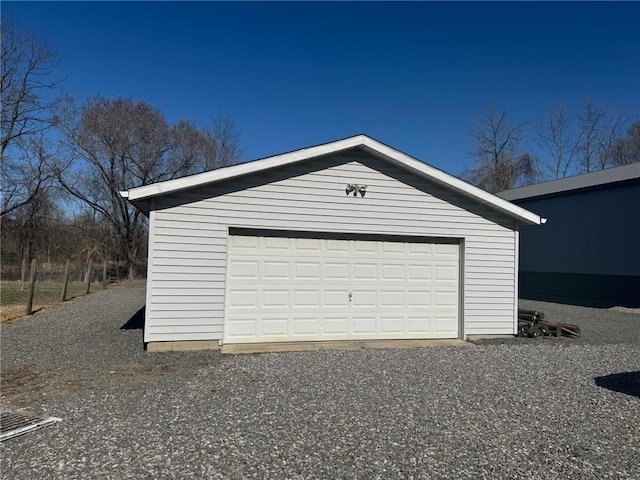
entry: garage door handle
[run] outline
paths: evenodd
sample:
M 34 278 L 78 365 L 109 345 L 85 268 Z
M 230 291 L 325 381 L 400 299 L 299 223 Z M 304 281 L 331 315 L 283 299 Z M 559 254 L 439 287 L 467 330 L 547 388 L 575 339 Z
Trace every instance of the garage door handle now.
M 349 296 L 349 302 L 353 301 L 352 300 L 352 294 L 350 291 Z

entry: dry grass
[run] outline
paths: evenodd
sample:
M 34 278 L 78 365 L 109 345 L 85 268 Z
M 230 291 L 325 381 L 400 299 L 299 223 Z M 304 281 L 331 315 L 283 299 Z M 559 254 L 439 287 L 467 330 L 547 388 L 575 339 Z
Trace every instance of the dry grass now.
M 13 282 L 3 281 L 0 285 L 0 325 L 5 325 L 26 317 L 26 304 L 28 292 L 28 285 L 23 291 L 19 282 Z M 62 283 L 45 281 L 36 283 L 33 304 L 34 313 L 50 308 L 61 303 Z M 66 297 L 67 301 L 85 294 L 86 286 L 85 282 L 69 282 Z M 133 280 L 112 284 L 107 288 L 132 287 L 142 287 L 146 284 L 146 280 Z M 102 284 L 94 281 L 91 285 L 91 292 L 102 290 Z

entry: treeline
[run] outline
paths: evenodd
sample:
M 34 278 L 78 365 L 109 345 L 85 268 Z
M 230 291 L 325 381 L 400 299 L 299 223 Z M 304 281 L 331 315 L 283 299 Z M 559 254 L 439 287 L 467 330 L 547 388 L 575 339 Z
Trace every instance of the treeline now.
M 147 220 L 118 194 L 123 190 L 217 168 L 237 162 L 241 155 L 239 136 L 232 120 L 222 115 L 213 117 L 210 126 L 200 127 L 186 120 L 170 124 L 159 110 L 146 103 L 126 98 L 91 97 L 79 105 L 66 93 L 64 76 L 59 74 L 60 66 L 54 51 L 47 45 L 20 29 L 3 15 L 1 27 L 1 101 L 2 105 L 0 149 L 2 190 L 0 218 L 1 225 L 3 278 L 7 276 L 9 267 L 30 262 L 34 257 L 40 262 L 61 264 L 69 260 L 80 262 L 110 262 L 121 267 L 131 277 L 145 273 Z
M 628 164 L 640 162 L 640 119 L 636 119 L 630 126 L 623 111 L 610 110 L 592 98 L 586 98 L 579 112 L 571 112 L 562 106 L 551 112 L 541 121 L 536 124 L 514 124 L 508 117 L 506 110 L 499 110 L 493 107 L 484 115 L 476 119 L 469 132 L 473 145 L 470 155 L 474 163 L 461 174 L 462 178 L 490 192 L 495 193 L 513 188 Z
M 89 98 L 79 104 L 67 93 L 57 57 L 49 45 L 22 31 L 3 15 L 1 26 L 1 120 L 0 157 L 2 189 L 0 209 L 1 249 L 3 278 L 34 258 L 43 263 L 62 265 L 68 260 L 81 264 L 108 262 L 130 277 L 145 274 L 147 239 L 147 220 L 118 194 L 123 190 L 213 169 L 237 162 L 241 155 L 240 139 L 232 119 L 218 115 L 204 128 L 184 120 L 172 124 L 153 106 L 126 98 Z M 462 173 L 462 177 L 488 191 L 497 192 L 532 183 L 640 161 L 640 122 L 636 120 L 630 127 L 622 112 L 611 112 L 593 99 L 587 99 L 579 112 L 569 112 L 562 106 L 536 125 L 512 124 L 505 110 L 491 109 L 476 121 L 469 133 L 473 142 L 473 165 Z

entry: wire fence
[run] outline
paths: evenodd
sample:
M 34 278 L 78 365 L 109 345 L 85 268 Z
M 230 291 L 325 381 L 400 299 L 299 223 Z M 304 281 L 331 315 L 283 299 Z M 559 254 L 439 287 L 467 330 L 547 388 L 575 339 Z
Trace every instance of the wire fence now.
M 30 262 L 24 261 L 20 264 L 4 264 L 0 267 L 1 283 L 0 298 L 1 302 L 1 313 L 0 320 L 4 323 L 63 301 L 101 289 L 106 289 L 109 285 L 129 279 L 129 271 L 123 263 L 110 261 L 100 263 L 89 261 L 85 263 L 68 261 L 64 263 L 39 262 L 34 260 Z
M 68 261 L 68 280 L 71 282 L 84 282 L 88 273 L 91 277 L 93 282 L 98 281 L 102 282 L 106 279 L 107 284 L 117 282 L 126 279 L 128 275 L 128 270 L 122 263 L 109 261 L 100 263 L 94 262 L 86 262 Z M 39 262 L 37 265 L 37 280 L 43 282 L 61 282 L 64 280 L 67 263 L 61 263 Z M 18 281 L 26 283 L 29 279 L 30 267 L 30 262 L 24 261 L 20 264 L 2 264 L 0 274 L 3 282 L 7 281 L 12 282 Z

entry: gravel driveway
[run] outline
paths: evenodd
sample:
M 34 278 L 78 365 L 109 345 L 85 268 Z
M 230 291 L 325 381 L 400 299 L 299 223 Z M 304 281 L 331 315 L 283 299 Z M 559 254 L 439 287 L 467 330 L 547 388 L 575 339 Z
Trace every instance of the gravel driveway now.
M 526 306 L 542 309 L 550 319 L 580 324 L 584 335 L 581 339 L 517 339 L 483 342 L 471 348 L 439 347 L 416 349 L 304 352 L 221 357 L 217 352 L 143 353 L 141 329 L 119 329 L 144 305 L 144 289 L 111 289 L 74 300 L 65 306 L 1 328 L 2 407 L 25 407 L 34 412 L 61 417 L 62 423 L 1 443 L 3 478 L 27 479 L 190 478 L 559 478 L 640 478 L 640 314 L 529 302 Z

